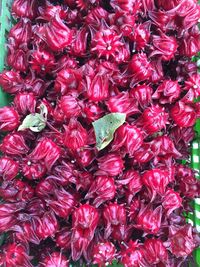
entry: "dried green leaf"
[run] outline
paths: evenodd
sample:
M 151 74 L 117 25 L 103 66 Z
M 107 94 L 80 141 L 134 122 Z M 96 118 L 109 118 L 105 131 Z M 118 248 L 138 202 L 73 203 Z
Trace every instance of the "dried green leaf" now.
M 126 118 L 126 114 L 122 113 L 110 113 L 92 123 L 95 131 L 96 141 L 96 146 L 98 150 L 101 150 L 105 148 L 113 139 L 114 134 L 117 129 L 124 123 Z
M 22 131 L 26 129 L 29 129 L 34 132 L 39 132 L 43 130 L 46 126 L 47 118 L 48 111 L 46 106 L 43 104 L 41 104 L 40 107 L 40 113 L 31 114 L 27 115 L 20 126 L 19 125 L 18 131 Z

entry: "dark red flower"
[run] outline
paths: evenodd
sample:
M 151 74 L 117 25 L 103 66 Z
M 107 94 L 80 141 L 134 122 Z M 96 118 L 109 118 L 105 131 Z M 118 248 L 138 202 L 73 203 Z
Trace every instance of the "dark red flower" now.
M 110 242 L 101 242 L 103 243 L 99 243 L 94 246 L 92 254 L 93 256 L 92 263 L 94 264 L 98 264 L 99 267 L 103 267 L 109 264 L 112 264 L 112 261 L 115 259 L 116 251 L 114 244 Z
M 56 52 L 58 51 L 62 51 L 65 48 L 71 43 L 72 39 L 72 31 L 64 24 L 59 15 L 59 13 L 56 13 L 54 17 L 52 18 L 50 22 L 45 25 L 44 32 L 44 36 L 42 36 L 50 48 L 51 49 Z
M 13 179 L 17 176 L 19 169 L 19 167 L 18 162 L 17 162 L 12 159 L 8 157 L 1 157 L 0 160 L 0 177 L 4 180 L 8 181 Z
M 71 119 L 68 125 L 63 127 L 65 128 L 65 130 L 64 143 L 66 147 L 70 149 L 75 150 L 79 148 L 84 147 L 87 143 L 88 138 L 88 134 L 85 128 L 83 128 L 83 127 L 80 122 L 79 122 L 75 119 Z
M 31 68 L 37 72 L 38 73 L 43 74 L 50 73 L 53 69 L 55 66 L 55 59 L 54 54 L 46 50 L 39 48 L 41 49 L 36 50 L 31 54 L 31 58 L 29 62 L 31 66 Z
M 179 193 L 174 191 L 173 189 L 168 189 L 165 193 L 163 200 L 162 205 L 166 211 L 168 216 L 175 210 L 178 208 L 180 208 L 182 204 L 182 198 L 181 198 Z
M 157 234 L 160 229 L 161 225 L 162 213 L 162 208 L 163 207 L 159 206 L 155 209 L 152 209 L 148 204 L 147 206 L 143 206 L 140 210 L 139 213 L 136 218 L 136 223 L 135 227 L 137 227 L 147 233 L 152 234 Z
M 114 153 L 110 153 L 98 159 L 98 164 L 99 170 L 97 174 L 100 175 L 102 175 L 115 176 L 119 174 L 123 171 L 124 167 L 124 162 L 120 156 L 118 154 Z
M 46 256 L 42 261 L 41 263 L 40 261 L 39 267 L 67 267 L 69 266 L 69 262 L 66 257 L 66 256 L 61 253 L 63 252 L 55 252 L 51 253 L 52 254 Z
M 25 115 L 30 113 L 34 113 L 35 112 L 36 104 L 36 98 L 33 93 L 18 93 L 15 97 L 13 101 L 16 108 L 19 114 Z
M 109 200 L 111 200 L 115 197 L 116 191 L 114 181 L 114 179 L 106 176 L 97 176 L 93 182 L 85 197 L 86 199 L 90 199 L 90 198 L 94 199 L 93 201 L 93 205 L 98 208 L 100 205 Z
M 19 114 L 18 113 L 15 109 L 11 107 L 6 106 L 2 108 L 0 108 L 0 131 L 11 131 L 15 129 L 19 126 L 20 120 Z
M 12 12 L 14 15 L 15 16 L 20 18 L 23 17 L 31 19 L 33 19 L 37 16 L 38 2 L 37 0 L 14 0 L 12 6 Z
M 12 155 L 13 155 L 17 156 L 27 154 L 29 151 L 29 149 L 25 142 L 24 136 L 19 133 L 13 133 L 5 136 L 0 146 L 1 151 L 7 154 Z
M 23 19 L 23 17 L 19 22 L 12 27 L 9 33 L 8 37 L 10 38 L 14 38 L 16 45 L 22 45 L 27 44 L 29 43 L 32 36 L 32 32 L 31 21 L 27 19 Z
M 183 103 L 185 102 L 178 101 L 172 108 L 170 114 L 175 123 L 180 127 L 189 127 L 194 125 L 196 121 L 196 113 L 194 109 L 191 105 L 187 104 Z

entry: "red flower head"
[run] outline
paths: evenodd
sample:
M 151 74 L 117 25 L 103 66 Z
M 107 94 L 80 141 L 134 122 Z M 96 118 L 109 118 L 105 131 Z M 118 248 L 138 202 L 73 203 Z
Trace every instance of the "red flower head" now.
M 128 116 L 139 113 L 138 106 L 137 108 L 137 103 L 134 99 L 130 97 L 128 92 L 122 92 L 115 96 L 111 96 L 107 102 L 106 100 L 106 104 L 110 112 L 117 112 L 124 113 Z
M 123 171 L 124 167 L 124 163 L 122 159 L 118 154 L 114 153 L 110 153 L 98 159 L 98 164 L 99 170 L 97 173 L 98 175 L 102 175 L 115 176 L 119 174 Z
M 133 77 L 131 84 L 131 88 L 132 87 L 134 86 L 136 82 L 146 81 L 147 80 L 151 77 L 152 73 L 152 68 L 145 53 L 140 53 L 142 54 L 134 54 L 131 60 L 130 60 L 128 68 L 130 73 L 134 76 Z
M 161 36 L 153 36 L 153 42 L 154 50 L 151 54 L 151 56 L 160 55 L 163 61 L 168 61 L 174 58 L 175 54 L 176 50 L 177 52 L 178 45 L 175 37 L 171 36 L 173 37 L 168 36 L 163 33 L 162 32 Z
M 19 18 L 23 17 L 31 19 L 33 19 L 37 16 L 38 6 L 38 1 L 36 0 L 14 0 L 12 6 L 12 11 L 13 15 Z
M 81 79 L 81 75 L 79 71 L 75 69 L 68 68 L 64 68 L 59 72 L 58 73 L 55 82 L 55 83 L 54 87 L 56 92 L 60 93 L 63 95 L 64 95 L 71 92 L 70 91 L 75 89 L 76 90 L 78 89 Z
M 168 241 L 170 250 L 174 256 L 175 255 L 177 257 L 186 257 L 191 254 L 194 249 L 199 246 L 198 242 L 196 241 L 195 236 L 193 233 L 193 230 L 191 225 L 189 224 L 185 224 L 187 225 L 177 227 L 173 226 L 172 226 L 168 229 L 170 229 L 169 239 Z
M 23 84 L 23 80 L 20 75 L 19 72 L 17 72 L 13 70 L 5 70 L 1 73 L 0 74 L 0 84 L 5 92 L 13 94 L 14 93 L 21 91 L 24 86 Z
M 136 218 L 136 223 L 135 227 L 136 227 L 143 230 L 145 232 L 151 234 L 157 234 L 160 229 L 161 225 L 162 213 L 162 207 L 160 206 L 153 210 L 150 206 L 144 206 L 140 209 L 139 213 Z
M 153 266 L 154 265 L 161 263 L 166 264 L 168 260 L 168 253 L 162 241 L 158 239 L 147 239 L 144 243 L 143 255 L 147 263 Z
M 47 169 L 50 170 L 54 164 L 58 159 L 60 157 L 61 153 L 60 147 L 57 146 L 52 140 L 45 137 L 39 141 L 37 145 L 34 149 L 29 155 L 29 159 L 34 161 L 35 160 L 39 161 L 40 160 L 44 160 L 45 164 Z
M 168 119 L 168 115 L 163 108 L 157 105 L 155 106 L 153 106 L 146 109 L 145 110 L 142 115 L 140 119 L 142 121 L 142 125 L 144 129 L 148 134 L 152 134 L 162 130 L 162 129 L 166 127 L 167 119 Z
M 165 104 L 169 103 L 170 104 L 174 102 L 179 98 L 181 91 L 181 89 L 177 81 L 167 80 L 164 81 L 164 82 L 160 84 L 155 92 L 152 96 L 153 99 L 158 99 L 158 100 L 161 104 Z
M 125 208 L 123 206 L 116 203 L 111 203 L 106 206 L 105 207 L 103 211 L 103 218 L 106 226 L 104 235 L 106 239 L 111 235 L 112 231 L 112 226 L 125 225 L 127 221 L 126 212 Z
M 15 97 L 13 101 L 16 108 L 19 114 L 25 115 L 30 113 L 34 113 L 35 112 L 36 104 L 36 98 L 33 93 L 18 93 Z
M 80 122 L 79 122 L 75 119 L 70 119 L 70 121 L 68 125 L 63 127 L 65 128 L 65 130 L 64 143 L 66 147 L 70 149 L 75 150 L 84 146 L 87 145 L 88 135 L 88 134 L 85 128 L 83 128 L 83 127 Z
M 42 261 L 41 263 L 40 261 L 39 267 L 67 267 L 69 266 L 69 262 L 65 256 L 60 252 L 53 252 L 53 253 L 45 257 Z
M 32 266 L 31 261 L 30 263 L 31 258 L 28 254 L 29 252 L 25 246 L 21 244 L 13 243 L 9 243 L 11 244 L 7 244 L 3 249 L 3 253 L 1 256 L 1 263 L 5 266 L 13 267 L 18 266 L 30 267 Z
M 76 97 L 75 97 L 71 95 L 66 95 L 62 97 L 60 101 L 60 106 L 66 118 L 78 117 L 79 116 L 81 112 L 81 108 L 78 101 L 77 101 Z
M 96 207 L 98 207 L 103 203 L 109 200 L 111 200 L 115 197 L 116 191 L 114 181 L 114 179 L 106 176 L 97 176 L 93 182 L 88 192 L 85 197 L 87 199 L 93 198 L 93 205 Z
M 108 265 L 108 264 L 112 264 L 112 262 L 115 258 L 116 252 L 115 246 L 110 242 L 103 242 L 95 245 L 92 252 L 92 263 L 94 264 L 98 264 L 99 267 L 104 267 Z
M 20 46 L 21 45 L 27 45 L 29 43 L 32 36 L 32 29 L 30 20 L 26 19 L 21 19 L 19 22 L 12 27 L 9 33 L 9 38 L 14 38 L 15 42 L 15 44 Z
M 29 62 L 31 66 L 32 69 L 34 70 L 38 73 L 43 74 L 50 73 L 53 69 L 55 66 L 55 59 L 54 55 L 50 52 L 46 50 L 40 48 L 37 50 L 33 51 L 32 55 L 31 53 L 31 58 Z
M 86 204 L 84 204 L 74 211 L 73 215 L 72 216 L 72 223 L 74 228 L 88 229 L 90 232 L 92 237 L 94 234 L 94 232 L 98 224 L 99 219 L 99 215 L 97 209 L 96 210 L 93 206 Z
M 182 198 L 181 198 L 179 193 L 176 192 L 172 189 L 168 189 L 165 193 L 163 200 L 162 205 L 166 211 L 167 212 L 167 216 L 168 216 L 175 210 L 181 207 L 182 203 Z
M 173 119 L 176 124 L 180 127 L 189 127 L 194 125 L 196 121 L 196 113 L 194 109 L 191 105 L 187 104 L 186 104 L 183 102 L 180 101 L 176 103 L 171 110 L 170 114 L 172 119 Z
M 12 155 L 18 156 L 21 155 L 27 154 L 29 151 L 29 149 L 25 142 L 25 140 L 23 136 L 19 133 L 14 133 L 12 134 L 6 135 L 3 140 L 1 145 L 0 146 L 1 151 L 7 154 Z
M 88 98 L 92 101 L 99 101 L 107 99 L 109 95 L 109 81 L 107 75 L 102 76 L 101 74 L 97 73 L 94 77 L 92 76 L 87 76 L 86 78 L 86 82 L 85 87 Z
M 137 101 L 141 107 L 144 108 L 149 105 L 152 101 L 152 95 L 153 91 L 151 87 L 144 84 L 145 85 L 138 85 L 130 90 L 130 96 L 135 99 L 136 103 Z
M 71 43 L 72 39 L 72 31 L 64 24 L 59 15 L 59 13 L 55 13 L 57 14 L 52 18 L 50 22 L 45 25 L 44 32 L 44 36 L 42 36 L 46 42 L 50 49 L 51 49 L 56 52 L 62 51 L 65 48 Z
M 11 107 L 2 107 L 4 108 L 0 108 L 0 131 L 11 131 L 15 129 L 19 126 L 20 121 L 19 115 L 15 109 Z
M 0 160 L 0 177 L 4 180 L 8 181 L 13 179 L 17 176 L 19 169 L 18 163 L 12 159 L 8 157 L 1 157 Z
M 73 209 L 76 205 L 76 201 L 75 196 L 71 194 L 63 189 L 55 189 L 54 192 L 54 197 L 47 200 L 48 205 L 55 213 L 57 215 L 62 218 L 66 218 L 67 219 L 71 213 Z
M 97 31 L 94 36 L 92 40 L 92 45 L 91 52 L 96 53 L 94 54 L 98 53 L 97 54 L 100 59 L 102 57 L 107 59 L 114 59 L 115 61 L 115 57 L 121 52 L 121 48 L 125 45 L 124 44 L 122 41 L 121 35 L 120 35 L 112 28 L 110 28 L 106 25 L 105 25 L 101 27 L 101 30 Z
M 36 232 L 37 236 L 41 239 L 46 239 L 46 238 L 55 236 L 55 235 L 59 228 L 59 225 L 57 219 L 55 215 L 52 211 L 48 211 L 50 212 L 46 212 L 40 219 L 39 218 L 36 224 Z

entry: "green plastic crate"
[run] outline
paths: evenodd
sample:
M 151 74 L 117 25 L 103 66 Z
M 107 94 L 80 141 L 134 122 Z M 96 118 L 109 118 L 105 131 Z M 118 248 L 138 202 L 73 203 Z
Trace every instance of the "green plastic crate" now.
M 0 0 L 0 72 L 4 69 L 5 63 L 4 59 L 6 54 L 6 36 L 10 29 L 12 25 L 12 20 L 10 10 L 11 5 L 13 0 Z M 193 169 L 197 171 L 196 175 L 197 179 L 200 179 L 200 120 L 198 120 L 195 126 L 196 134 L 196 136 L 192 143 L 191 148 L 191 165 Z M 188 214 L 188 222 L 190 223 L 196 227 L 198 232 L 200 232 L 200 198 L 194 200 L 194 204 L 193 205 L 194 209 L 193 213 Z M 9 104 L 9 96 L 3 92 L 0 87 L 0 107 L 4 106 Z M 194 253 L 195 262 L 196 262 L 195 267 L 200 267 L 200 248 L 198 248 Z

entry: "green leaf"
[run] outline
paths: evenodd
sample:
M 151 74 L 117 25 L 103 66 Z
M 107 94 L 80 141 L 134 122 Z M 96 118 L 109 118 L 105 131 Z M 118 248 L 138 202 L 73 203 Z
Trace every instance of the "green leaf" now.
M 22 131 L 26 129 L 29 129 L 34 132 L 39 132 L 43 130 L 46 126 L 47 118 L 48 111 L 46 106 L 43 104 L 41 104 L 40 107 L 40 113 L 31 114 L 27 115 L 20 126 L 19 125 L 18 131 Z
M 96 141 L 96 146 L 98 150 L 101 150 L 105 148 L 113 139 L 114 134 L 117 129 L 124 123 L 126 118 L 126 114 L 122 113 L 110 113 L 92 123 L 95 131 Z

